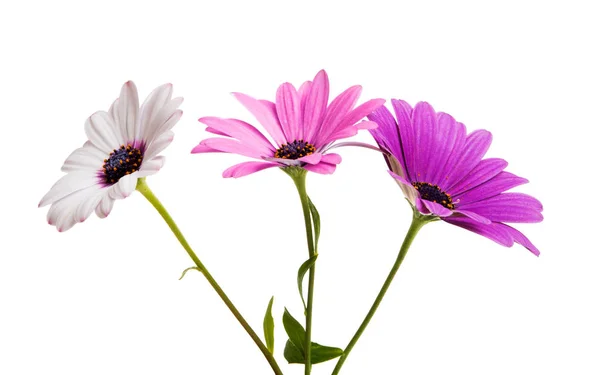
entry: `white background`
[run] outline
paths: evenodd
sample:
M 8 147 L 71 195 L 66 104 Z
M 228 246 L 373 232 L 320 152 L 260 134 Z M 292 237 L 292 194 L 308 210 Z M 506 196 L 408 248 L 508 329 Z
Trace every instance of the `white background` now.
M 288 80 L 297 86 L 323 68 L 330 74 L 332 96 L 354 84 L 363 84 L 362 101 L 375 97 L 426 100 L 466 124 L 469 130 L 484 128 L 495 134 L 488 156 L 507 158 L 510 171 L 531 180 L 518 190 L 538 197 L 544 204 L 544 223 L 518 226 L 543 252 L 538 259 L 520 246 L 506 248 L 465 230 L 440 222 L 426 226 L 416 240 L 379 311 L 345 364 L 344 374 L 600 374 L 600 248 L 598 240 L 598 106 L 600 102 L 599 14 L 592 1 L 426 2 L 421 1 L 301 2 L 272 1 L 114 2 L 4 2 L 0 11 L 2 132 L 0 258 L 0 374 L 270 374 L 270 369 L 258 350 L 198 272 L 178 281 L 182 269 L 193 265 L 161 219 L 139 193 L 117 204 L 108 219 L 93 217 L 63 234 L 45 223 L 46 208 L 37 209 L 38 201 L 61 175 L 62 160 L 85 141 L 83 122 L 94 110 L 107 109 L 126 80 L 135 80 L 142 99 L 156 86 L 172 81 L 176 96 L 184 96 L 183 113 L 163 171 L 147 180 L 177 221 L 197 253 L 258 332 L 268 299 L 275 294 L 277 359 L 286 374 L 302 374 L 302 366 L 286 364 L 282 354 L 285 336 L 280 320 L 285 305 L 298 319 L 303 315 L 296 288 L 296 269 L 307 256 L 300 204 L 291 180 L 275 168 L 240 179 L 221 179 L 222 169 L 247 159 L 233 155 L 189 155 L 191 148 L 208 135 L 195 119 L 208 115 L 240 118 L 256 123 L 228 93 L 238 91 L 273 100 L 278 84 Z M 308 190 L 322 216 L 322 236 L 316 282 L 314 340 L 322 344 L 344 347 L 366 312 L 392 264 L 412 215 L 379 154 L 363 149 L 342 149 L 343 162 L 333 176 L 309 175 Z M 333 361 L 313 367 L 315 374 L 330 374 Z M 366 133 L 357 139 L 372 142 Z

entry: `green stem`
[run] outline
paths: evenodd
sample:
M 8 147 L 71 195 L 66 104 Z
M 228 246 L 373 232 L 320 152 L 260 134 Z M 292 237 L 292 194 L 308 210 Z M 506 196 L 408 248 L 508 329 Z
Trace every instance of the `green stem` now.
M 366 328 L 376 311 L 385 295 L 413 241 L 420 229 L 428 222 L 438 220 L 436 217 L 422 215 L 413 209 L 413 220 L 404 240 L 399 253 L 395 262 L 372 306 L 358 329 L 352 338 L 339 359 L 331 375 L 337 375 L 354 346 Z
M 306 191 L 306 179 L 307 171 L 299 167 L 287 167 L 283 169 L 293 180 L 297 188 L 301 202 L 304 218 L 308 249 L 309 259 L 316 255 L 315 245 L 313 238 L 312 223 L 309 202 L 309 198 Z M 306 306 L 305 348 L 305 375 L 309 375 L 311 371 L 311 346 L 312 317 L 315 273 L 315 264 L 313 264 L 309 270 L 308 288 Z
M 150 189 L 146 183 L 145 178 L 138 179 L 136 189 L 149 201 L 162 217 L 193 261 L 219 296 L 255 343 L 259 348 L 269 363 L 275 374 L 279 375 L 283 375 L 275 359 L 261 340 L 234 305 L 194 252 L 183 235 L 170 215 L 162 204 Z

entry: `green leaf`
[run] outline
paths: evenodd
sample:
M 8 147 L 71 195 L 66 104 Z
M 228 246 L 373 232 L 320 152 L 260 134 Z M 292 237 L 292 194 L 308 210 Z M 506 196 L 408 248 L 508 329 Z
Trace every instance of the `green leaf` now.
M 301 350 L 297 347 L 288 339 L 285 346 L 284 353 L 284 357 L 290 364 L 294 363 L 298 363 L 302 364 L 305 363 L 304 356 L 304 351 Z
M 306 198 L 308 198 L 309 206 L 312 218 L 314 230 L 314 244 L 315 254 L 318 254 L 317 247 L 320 234 L 320 217 L 319 213 L 309 197 Z
M 186 269 L 182 272 L 182 274 L 179 279 L 180 280 L 186 275 L 188 271 L 193 269 L 198 271 L 199 272 L 203 273 L 201 269 L 198 267 L 197 267 L 193 266 L 195 267 L 190 267 Z
M 313 342 L 311 348 L 311 363 L 314 364 L 321 363 L 338 357 L 343 354 L 343 350 L 339 348 L 323 346 Z M 287 340 L 284 352 L 284 358 L 291 364 L 304 364 L 305 362 L 304 351 L 302 351 L 289 340 Z
M 306 310 L 307 308 L 302 289 L 303 289 L 303 279 L 307 271 L 313 266 L 317 259 L 318 255 L 314 255 L 316 256 L 310 258 L 301 265 L 298 271 L 297 281 L 298 283 L 298 288 L 304 307 L 305 314 L 306 314 Z
M 286 343 L 284 351 L 284 356 L 288 363 L 296 363 L 305 364 L 305 347 L 304 343 L 305 335 L 305 331 L 301 324 L 285 309 L 283 319 L 284 326 L 289 338 Z M 314 364 L 324 362 L 337 357 L 343 354 L 343 350 L 339 348 L 324 346 L 313 342 L 311 345 L 311 362 Z
M 303 353 L 305 349 L 304 343 L 305 339 L 305 330 L 299 322 L 285 309 L 283 317 L 283 322 L 284 328 L 292 344 L 298 348 Z
M 272 297 L 269 302 L 264 318 L 263 323 L 263 327 L 266 344 L 267 348 L 272 355 L 274 352 L 274 320 L 272 314 L 272 308 L 274 297 Z
M 311 348 L 311 362 L 314 364 L 321 363 L 338 357 L 343 354 L 343 350 L 339 348 L 335 347 L 323 346 L 313 342 Z

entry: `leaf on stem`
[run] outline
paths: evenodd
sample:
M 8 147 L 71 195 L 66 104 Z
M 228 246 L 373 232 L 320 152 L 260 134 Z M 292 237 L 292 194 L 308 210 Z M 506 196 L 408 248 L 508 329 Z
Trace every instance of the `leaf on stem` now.
M 272 355 L 274 352 L 274 320 L 272 314 L 272 308 L 274 297 L 272 297 L 269 302 L 264 318 L 263 323 L 263 327 L 266 344 L 267 348 Z
M 298 271 L 297 281 L 298 283 L 298 288 L 304 307 L 305 315 L 306 313 L 307 306 L 304 298 L 302 288 L 303 290 L 303 279 L 306 273 L 315 263 L 318 255 L 314 255 L 316 256 L 310 258 L 301 265 Z
M 318 211 L 315 206 L 312 202 L 310 198 L 311 197 L 307 197 L 312 218 L 314 230 L 314 246 L 315 254 L 318 254 L 317 248 L 320 232 L 320 216 Z
M 289 338 L 286 343 L 284 351 L 284 356 L 288 363 L 292 363 L 305 364 L 305 347 L 304 345 L 305 331 L 301 324 L 294 318 L 289 313 L 286 308 L 283 318 L 284 326 Z M 338 357 L 343 354 L 343 350 L 339 348 L 325 346 L 312 342 L 311 345 L 311 363 L 315 364 L 324 362 L 331 359 Z
M 201 269 L 199 267 L 193 266 L 195 267 L 190 267 L 185 269 L 182 273 L 181 277 L 178 279 L 180 280 L 186 275 L 188 271 L 193 269 L 199 271 L 197 272 L 203 273 Z

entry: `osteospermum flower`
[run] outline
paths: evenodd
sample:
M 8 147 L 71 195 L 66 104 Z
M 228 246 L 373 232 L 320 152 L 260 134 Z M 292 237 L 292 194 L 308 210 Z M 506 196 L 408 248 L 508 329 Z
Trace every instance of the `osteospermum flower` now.
M 441 112 L 437 113 L 427 102 L 419 102 L 414 109 L 404 101 L 392 99 L 392 104 L 397 118 L 397 122 L 387 108 L 381 107 L 367 117 L 378 124 L 378 128 L 370 130 L 378 145 L 388 154 L 384 156 L 392 173 L 408 199 L 420 213 L 434 215 L 447 222 L 477 233 L 509 248 L 516 241 L 538 256 L 540 251 L 519 231 L 504 223 L 529 223 L 542 221 L 542 205 L 537 199 L 525 194 L 505 191 L 529 181 L 503 170 L 508 165 L 505 160 L 497 158 L 482 159 L 492 141 L 491 132 L 478 130 L 468 134 L 464 125 L 448 114 Z
M 203 117 L 198 120 L 208 126 L 206 131 L 227 137 L 206 139 L 193 149 L 191 153 L 224 152 L 238 154 L 261 160 L 240 163 L 229 168 L 223 172 L 223 177 L 241 177 L 267 168 L 293 166 L 303 167 L 307 170 L 323 174 L 332 174 L 341 160 L 340 154 L 328 153 L 336 140 L 355 135 L 359 129 L 372 129 L 377 125 L 369 121 L 358 122 L 385 102 L 381 99 L 370 100 L 355 108 L 362 86 L 352 86 L 339 95 L 328 106 L 329 90 L 329 82 L 326 72 L 322 70 L 315 76 L 314 80 L 305 82 L 297 91 L 291 83 L 284 83 L 277 90 L 275 103 L 264 100 L 258 100 L 242 93 L 233 93 L 236 99 L 251 112 L 268 133 L 272 142 L 253 126 L 240 120 L 214 117 Z
M 119 98 L 115 101 L 108 111 L 99 111 L 90 116 L 85 124 L 85 131 L 89 140 L 80 148 L 76 149 L 64 162 L 61 170 L 68 173 L 57 181 L 39 203 L 40 207 L 51 204 L 47 215 L 48 223 L 57 227 L 58 231 L 66 231 L 78 222 L 83 222 L 94 210 L 100 218 L 106 217 L 110 212 L 116 199 L 121 199 L 130 195 L 136 187 L 137 180 L 155 173 L 164 165 L 164 157 L 157 155 L 170 144 L 173 138 L 172 128 L 181 117 L 182 111 L 177 109 L 184 99 L 180 98 L 172 99 L 172 84 L 166 84 L 158 87 L 151 93 L 140 108 L 136 85 L 130 81 L 123 85 Z

